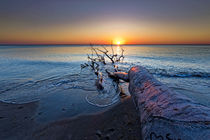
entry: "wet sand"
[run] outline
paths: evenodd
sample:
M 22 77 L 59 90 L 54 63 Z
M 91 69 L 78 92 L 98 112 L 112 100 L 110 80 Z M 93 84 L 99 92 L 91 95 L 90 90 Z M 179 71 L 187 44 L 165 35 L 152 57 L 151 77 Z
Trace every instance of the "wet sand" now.
M 38 107 L 38 102 L 35 102 L 23 104 L 12 104 L 0 102 L 0 139 L 3 140 L 10 140 L 22 139 L 31 134 L 34 128 L 36 128 L 35 121 L 34 123 L 34 118 L 36 111 L 37 105 Z
M 59 120 L 54 120 L 53 122 L 45 123 L 36 122 L 36 116 L 37 112 L 38 102 L 34 102 L 20 105 L 10 104 L 0 102 L 0 139 L 8 140 L 11 139 L 34 139 L 47 140 L 45 139 L 56 140 L 82 140 L 86 139 L 87 140 L 108 139 L 113 140 L 117 139 L 128 140 L 137 140 L 141 139 L 140 126 L 139 118 L 132 100 L 130 96 L 110 109 L 96 114 L 86 115 Z

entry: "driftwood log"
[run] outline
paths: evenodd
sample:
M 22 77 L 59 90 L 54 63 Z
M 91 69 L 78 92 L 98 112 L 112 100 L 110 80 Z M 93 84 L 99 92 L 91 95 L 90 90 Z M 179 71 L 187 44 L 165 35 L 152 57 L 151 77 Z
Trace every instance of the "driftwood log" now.
M 134 101 L 138 111 L 140 117 L 141 123 L 142 133 L 143 139 L 148 140 L 202 140 L 210 140 L 210 108 L 194 102 L 190 99 L 184 96 L 180 93 L 177 93 L 171 90 L 153 77 L 146 69 L 140 66 L 132 67 L 128 73 L 117 72 L 113 73 L 109 73 L 110 77 L 115 78 L 122 79 L 129 82 L 129 91 Z

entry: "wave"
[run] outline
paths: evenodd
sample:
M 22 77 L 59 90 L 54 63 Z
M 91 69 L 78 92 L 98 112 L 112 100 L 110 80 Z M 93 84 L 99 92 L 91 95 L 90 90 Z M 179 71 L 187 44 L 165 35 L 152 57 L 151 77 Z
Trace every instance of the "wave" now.
M 73 64 L 73 62 L 63 62 L 49 61 L 30 61 L 26 60 L 19 63 L 22 63 L 24 65 L 37 65 L 52 66 L 68 66 Z
M 209 71 L 205 71 L 201 69 L 191 69 L 187 68 L 183 69 L 179 68 L 168 68 L 170 69 L 164 68 L 155 68 L 149 65 L 143 65 L 151 74 L 165 77 L 172 77 L 189 78 L 193 77 L 198 78 L 210 78 L 210 73 Z M 140 63 L 122 62 L 124 63 L 119 64 L 119 69 L 123 71 L 127 71 L 127 73 L 130 69 L 132 67 L 136 65 L 141 65 L 141 63 Z
M 208 78 L 210 77 L 210 73 L 209 72 L 189 71 L 171 71 L 163 69 L 149 69 L 149 71 L 151 74 L 158 75 L 166 77 L 173 77 L 188 78 Z
M 10 65 L 8 66 L 14 65 L 12 66 L 24 65 L 31 66 L 29 65 L 35 66 L 33 65 L 43 66 L 41 65 L 48 66 L 64 66 L 75 65 L 79 65 L 80 62 L 83 62 L 81 59 L 78 64 L 78 61 L 58 61 L 42 60 L 38 60 L 22 59 L 12 59 L 0 58 L 1 62 L 0 64 L 3 66 L 6 65 Z
M 192 59 L 189 59 L 185 57 L 185 58 L 178 57 L 172 56 L 174 57 L 170 56 L 144 56 L 132 55 L 127 57 L 130 58 L 137 60 L 136 59 L 142 60 L 146 60 L 159 61 L 170 61 L 170 62 L 175 60 L 181 62 L 189 62 L 187 63 L 192 62 Z

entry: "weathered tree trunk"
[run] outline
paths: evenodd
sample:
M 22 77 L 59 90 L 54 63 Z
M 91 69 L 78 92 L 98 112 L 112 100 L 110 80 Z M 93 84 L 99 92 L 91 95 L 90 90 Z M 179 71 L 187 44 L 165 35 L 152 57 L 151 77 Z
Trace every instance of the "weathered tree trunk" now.
M 150 140 L 156 140 L 154 139 L 163 140 L 205 140 L 210 139 L 210 108 L 204 106 L 200 104 L 194 102 L 190 99 L 184 96 L 180 93 L 177 93 L 171 90 L 153 77 L 146 69 L 140 66 L 136 66 L 131 68 L 128 74 L 124 73 L 113 73 L 117 77 L 129 81 L 129 91 L 135 103 L 138 110 L 141 122 L 143 139 Z

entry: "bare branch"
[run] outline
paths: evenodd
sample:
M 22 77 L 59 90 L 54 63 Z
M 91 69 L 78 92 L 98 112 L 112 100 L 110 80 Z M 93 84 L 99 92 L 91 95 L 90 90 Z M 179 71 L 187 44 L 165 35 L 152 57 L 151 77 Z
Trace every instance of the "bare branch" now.
M 111 58 L 108 53 L 108 50 L 104 47 L 102 47 L 106 50 L 104 51 L 97 48 L 96 49 L 101 52 L 105 54 L 106 57 L 110 59 L 113 64 L 116 62 L 114 61 L 112 56 Z
M 103 82 L 103 76 L 101 70 L 100 72 L 100 67 L 99 67 L 101 63 L 106 64 L 105 60 L 108 59 L 112 62 L 112 66 L 114 67 L 114 73 L 107 70 L 106 71 L 106 72 L 110 78 L 112 78 L 115 83 L 119 86 L 119 79 L 122 79 L 127 80 L 126 74 L 122 73 L 118 73 L 118 66 L 114 64 L 116 63 L 114 62 L 118 62 L 124 59 L 124 51 L 121 47 L 121 55 L 118 54 L 114 52 L 114 49 L 112 43 L 111 44 L 111 48 L 112 54 L 110 54 L 108 49 L 104 46 L 101 47 L 103 48 L 97 48 L 90 44 L 91 48 L 91 53 L 93 54 L 89 55 L 87 53 L 88 62 L 90 63 L 86 64 L 88 63 L 81 64 L 81 69 L 82 69 L 89 66 L 90 67 L 91 67 L 94 72 L 97 76 L 96 85 L 99 90 L 103 90 L 104 88 L 102 84 Z M 117 90 L 116 92 L 118 92 Z
M 97 51 L 97 48 L 95 48 L 91 47 L 91 50 L 94 51 L 98 58 L 99 63 L 100 62 L 103 62 L 103 64 L 106 64 L 104 56 L 100 55 Z

